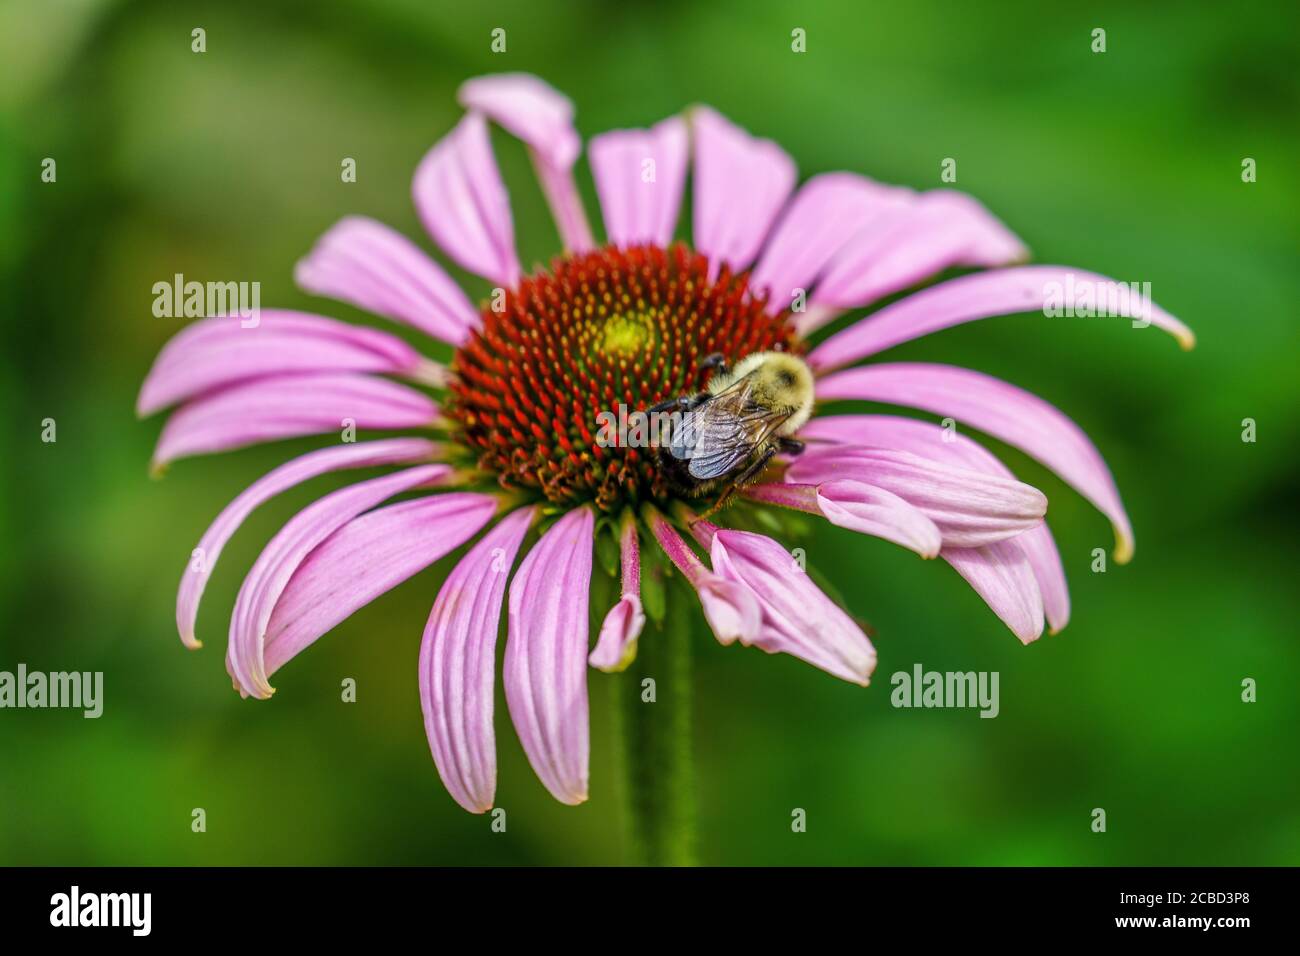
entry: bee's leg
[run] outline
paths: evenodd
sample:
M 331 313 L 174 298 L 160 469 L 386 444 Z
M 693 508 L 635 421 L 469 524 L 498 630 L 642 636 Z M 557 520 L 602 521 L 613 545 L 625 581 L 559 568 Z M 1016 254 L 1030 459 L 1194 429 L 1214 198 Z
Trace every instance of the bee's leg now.
M 683 396 L 666 400 L 646 409 L 646 414 L 651 414 L 668 412 L 679 413 L 689 411 L 697 407 L 712 396 L 706 391 L 690 396 Z
M 779 450 L 778 445 L 772 444 L 750 465 L 743 470 L 729 485 L 713 506 L 701 515 L 700 519 L 708 518 L 727 505 L 741 487 L 747 484 L 760 475 L 772 458 Z
M 777 445 L 773 444 L 767 447 L 757 459 L 736 477 L 723 497 L 728 498 L 744 485 L 749 483 L 759 476 L 779 450 Z
M 692 406 L 693 399 L 689 397 L 684 396 L 666 400 L 651 407 L 646 410 L 647 414 L 659 413 L 671 411 L 682 411 L 689 410 Z
M 712 370 L 717 374 L 725 375 L 728 371 L 725 355 L 719 352 L 715 352 L 705 357 L 700 363 L 700 370 Z
M 803 452 L 805 446 L 804 442 L 792 438 L 784 437 L 779 437 L 777 440 L 780 452 L 787 455 L 796 456 Z

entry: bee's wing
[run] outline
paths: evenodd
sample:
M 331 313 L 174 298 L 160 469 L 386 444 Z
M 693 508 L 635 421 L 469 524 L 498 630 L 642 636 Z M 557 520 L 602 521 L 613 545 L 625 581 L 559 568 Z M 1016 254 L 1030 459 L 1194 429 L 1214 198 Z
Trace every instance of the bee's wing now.
M 670 450 L 674 457 L 689 461 L 688 473 L 697 480 L 707 480 L 725 475 L 737 467 L 791 414 L 790 410 L 765 408 L 755 404 L 749 398 L 749 383 L 742 381 L 684 414 L 679 426 L 674 430 Z
M 718 395 L 711 396 L 674 419 L 670 434 L 668 447 L 671 456 L 679 460 L 690 460 L 695 457 L 703 437 L 715 424 L 715 419 L 722 417 L 722 413 L 743 398 L 747 399 L 751 382 L 747 379 L 739 379 Z

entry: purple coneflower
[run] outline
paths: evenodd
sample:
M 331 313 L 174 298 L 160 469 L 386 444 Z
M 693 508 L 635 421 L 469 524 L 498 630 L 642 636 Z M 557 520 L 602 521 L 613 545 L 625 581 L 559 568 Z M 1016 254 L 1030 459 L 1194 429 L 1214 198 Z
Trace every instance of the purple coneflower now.
M 492 808 L 495 794 L 494 667 L 503 602 L 508 605 L 503 684 L 511 718 L 532 767 L 555 799 L 575 805 L 588 797 L 588 666 L 617 671 L 632 662 L 647 619 L 662 620 L 664 555 L 697 593 L 703 616 L 718 639 L 793 655 L 844 680 L 867 685 L 877 656 L 865 633 L 772 538 L 753 530 L 755 514 L 805 512 L 950 563 L 1023 643 L 1066 626 L 1070 603 L 1059 554 L 1043 518 L 1048 502 L 973 440 L 929 421 L 879 414 L 815 416 L 799 432 L 804 454 L 778 459 L 734 506 L 709 514 L 716 495 L 683 499 L 651 449 L 598 442 L 596 416 L 622 406 L 635 411 L 702 390 L 713 371 L 704 358 L 718 353 L 731 363 L 762 350 L 801 355 L 816 374 L 816 400 L 861 400 L 915 408 L 998 438 L 1045 464 L 1099 509 L 1115 527 L 1117 561 L 1131 557 L 1134 537 L 1113 479 L 1097 448 L 1071 420 L 1044 400 L 976 371 L 923 363 L 855 364 L 892 346 L 963 322 L 1043 309 L 1045 289 L 1106 281 L 1075 269 L 1022 265 L 1026 248 L 972 197 L 946 189 L 919 193 L 845 172 L 817 175 L 796 189 L 795 163 L 777 144 L 754 137 L 704 106 L 646 128 L 599 134 L 587 149 L 608 243 L 597 246 L 572 176 L 582 148 L 567 99 L 531 75 L 494 75 L 468 81 L 459 92 L 467 113 L 417 167 L 413 201 L 431 237 L 451 260 L 497 287 L 481 309 L 412 240 L 369 218 L 342 219 L 296 267 L 298 285 L 416 328 L 456 350 L 447 369 L 388 333 L 299 312 L 264 311 L 256 329 L 224 317 L 200 320 L 166 344 L 143 385 L 137 409 L 147 415 L 176 404 L 154 452 L 157 468 L 181 457 L 337 430 L 413 430 L 433 437 L 394 437 L 322 447 L 278 467 L 235 498 L 204 535 L 180 583 L 176 620 L 185 645 L 196 648 L 195 621 L 202 591 L 222 548 L 250 512 L 285 489 L 329 471 L 386 466 L 395 470 L 330 493 L 292 518 L 262 552 L 239 590 L 230 625 L 226 667 L 242 695 L 269 698 L 273 673 L 349 615 L 452 551 L 470 543 L 434 601 L 419 655 L 420 696 L 433 760 L 451 796 L 472 813 Z M 516 256 L 510 204 L 488 139 L 492 121 L 526 143 L 565 250 L 550 267 L 525 275 Z M 951 267 L 990 267 L 903 297 L 814 344 L 809 338 L 842 312 L 871 304 Z M 1165 311 L 1131 302 L 1124 314 L 1149 320 L 1191 347 L 1192 332 Z M 593 649 L 588 619 L 594 581 L 615 583 Z M 691 167 L 691 245 L 672 243 Z

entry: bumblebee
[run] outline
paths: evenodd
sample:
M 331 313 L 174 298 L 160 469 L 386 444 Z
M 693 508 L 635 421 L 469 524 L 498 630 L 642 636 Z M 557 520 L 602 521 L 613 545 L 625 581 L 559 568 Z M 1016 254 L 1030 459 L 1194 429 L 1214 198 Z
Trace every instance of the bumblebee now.
M 788 353 L 768 351 L 747 355 L 729 369 L 722 355 L 710 355 L 703 364 L 715 370 L 702 393 L 670 400 L 654 407 L 649 412 L 672 412 L 667 440 L 657 449 L 660 462 L 676 489 L 690 496 L 703 496 L 721 487 L 725 490 L 712 510 L 719 508 L 741 487 L 757 478 L 776 453 L 799 454 L 804 444 L 790 437 L 809 420 L 814 404 L 814 380 L 810 367 L 801 359 Z

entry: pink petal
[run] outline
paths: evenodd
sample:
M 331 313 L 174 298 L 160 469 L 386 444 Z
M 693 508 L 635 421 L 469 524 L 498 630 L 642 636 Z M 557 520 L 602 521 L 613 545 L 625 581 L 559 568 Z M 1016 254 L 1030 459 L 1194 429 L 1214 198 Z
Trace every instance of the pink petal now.
M 1064 305 L 1073 306 L 1083 289 L 1115 281 L 1090 273 L 1054 266 L 1027 266 L 962 276 L 895 302 L 827 339 L 813 350 L 808 361 L 819 370 L 841 367 L 901 343 L 963 323 L 1003 315 L 1044 310 L 1048 295 L 1059 287 Z M 1127 317 L 1149 319 L 1151 324 L 1176 336 L 1186 349 L 1191 347 L 1195 338 L 1187 327 L 1152 303 L 1147 316 L 1137 301 L 1128 301 Z
M 572 167 L 581 152 L 581 140 L 573 124 L 574 110 L 571 100 L 535 75 L 520 73 L 500 73 L 471 78 L 463 83 L 458 92 L 458 100 L 466 109 L 481 112 L 525 143 L 547 162 L 559 168 Z
M 397 429 L 429 426 L 438 411 L 435 403 L 420 391 L 383 379 L 353 373 L 316 373 L 259 379 L 225 388 L 185 404 L 172 414 L 163 428 L 153 456 L 153 469 L 158 470 L 180 457 L 229 450 L 267 441 L 343 430 L 345 418 L 354 422 L 357 429 Z
M 721 644 L 730 645 L 739 639 L 745 646 L 759 640 L 762 618 L 759 602 L 747 587 L 734 581 L 727 580 L 709 570 L 666 519 L 656 511 L 647 508 L 646 519 L 650 530 L 665 553 L 697 592 L 707 622 Z
M 629 594 L 621 597 L 604 617 L 596 646 L 588 657 L 591 666 L 608 673 L 622 672 L 635 658 L 636 643 L 644 626 L 646 619 L 642 602 L 638 594 Z
M 814 449 L 823 447 L 823 443 L 829 443 L 898 450 L 960 467 L 1010 475 L 993 454 L 967 436 L 926 421 L 898 416 L 876 414 L 818 415 L 799 430 L 799 437 L 812 443 Z
M 1019 539 L 1010 539 L 971 549 L 945 548 L 941 554 L 986 602 L 989 606 L 1023 643 L 1027 644 L 1037 639 L 1042 634 L 1044 609 L 1036 578 Z
M 419 665 L 421 703 L 427 737 L 439 775 L 453 798 L 469 812 L 483 813 L 493 805 L 496 780 L 495 734 L 493 725 L 495 651 L 505 588 L 511 567 L 536 511 L 532 506 L 513 511 L 481 539 L 449 574 L 435 601 L 422 640 Z
M 694 109 L 690 117 L 694 140 L 694 248 L 709 257 L 714 275 L 721 264 L 728 264 L 734 272 L 744 269 L 752 262 L 796 181 L 796 166 L 789 156 L 773 142 L 754 138 L 710 108 L 701 106 Z
M 225 545 L 249 514 L 264 502 L 284 491 L 316 476 L 339 469 L 391 465 L 431 458 L 437 451 L 438 445 L 425 439 L 400 438 L 318 449 L 294 459 L 268 473 L 231 501 L 202 536 L 191 563 L 182 576 L 177 597 L 176 622 L 182 642 L 193 649 L 202 646 L 195 636 L 195 625 L 199 604 L 207 582 Z
M 589 159 L 602 209 L 607 237 L 612 244 L 622 247 L 645 243 L 666 246 L 670 243 L 678 217 L 686 174 L 688 133 L 686 121 L 680 117 L 670 117 L 648 130 L 617 130 L 600 134 L 591 140 L 588 149 Z M 653 163 L 653 180 L 646 182 L 647 161 Z
M 1028 253 L 1019 239 L 972 197 L 952 190 L 936 190 L 918 195 L 844 247 L 829 266 L 813 297 L 815 303 L 844 309 L 859 307 L 914 284 L 952 266 L 997 266 L 1024 260 Z
M 1067 583 L 1059 551 L 1045 521 L 1041 526 L 1029 530 L 1010 540 L 1020 546 L 1026 555 L 1039 589 L 1050 631 L 1054 634 L 1062 630 L 1068 623 L 1070 614 L 1070 601 Z
M 491 149 L 486 121 L 480 113 L 472 112 L 426 154 L 417 169 L 413 182 L 413 199 L 425 228 L 449 257 L 466 270 L 485 277 L 503 287 L 512 287 L 520 276 L 508 195 Z
M 492 496 L 473 493 L 445 493 L 397 503 L 365 513 L 342 526 L 312 550 L 297 568 L 274 607 L 265 636 L 265 664 L 268 677 L 320 637 L 356 612 L 457 548 L 479 532 L 497 510 L 497 500 Z
M 467 109 L 481 112 L 520 139 L 529 147 L 542 187 L 556 220 L 565 248 L 574 251 L 586 251 L 593 247 L 591 234 L 571 170 L 581 150 L 580 139 L 573 124 L 573 107 L 571 101 L 540 79 L 527 73 L 489 75 L 471 79 L 461 86 L 458 98 Z
M 408 238 L 378 221 L 353 215 L 339 221 L 318 240 L 312 251 L 295 266 L 295 281 L 304 291 L 333 298 L 419 329 L 435 339 L 455 345 L 463 344 L 470 330 L 477 327 L 481 319 L 468 297 L 448 274 Z
M 1042 492 L 1022 482 L 965 468 L 957 468 L 901 451 L 840 445 L 808 450 L 786 470 L 787 482 L 818 485 L 842 479 L 878 487 L 899 496 L 925 514 L 941 530 L 944 547 L 976 547 L 1018 534 L 1041 523 L 1048 502 Z
M 217 317 L 200 320 L 179 331 L 161 350 L 143 384 L 137 402 L 137 413 L 143 416 L 209 391 L 250 379 L 300 372 L 370 372 L 408 375 L 419 369 L 423 360 L 415 350 L 397 338 L 380 331 L 300 312 L 263 310 L 258 325 L 244 328 L 237 318 Z
M 268 683 L 264 655 L 265 640 L 272 612 L 295 572 L 315 547 L 348 522 L 392 496 L 435 481 L 451 472 L 445 464 L 416 467 L 355 484 L 332 493 L 310 505 L 289 521 L 264 549 L 242 584 L 232 616 L 226 667 L 240 690 L 247 695 L 266 699 L 274 692 Z
M 921 511 L 897 495 L 878 487 L 851 480 L 834 480 L 817 485 L 767 484 L 752 486 L 744 490 L 745 496 L 751 499 L 820 515 L 840 527 L 888 540 L 930 559 L 937 556 L 942 546 L 942 533 L 939 527 Z
M 831 260 L 854 236 L 877 223 L 891 209 L 910 201 L 910 191 L 881 185 L 856 174 L 837 172 L 815 176 L 804 184 L 786 209 L 766 245 L 752 276 L 751 285 L 759 291 L 769 293 L 774 304 L 780 308 L 789 308 L 797 289 L 807 293 Z
M 707 573 L 691 581 L 697 592 L 706 620 L 719 642 L 726 646 L 738 640 L 745 646 L 755 645 L 762 640 L 762 608 L 758 600 L 745 586 L 712 573 Z
M 843 415 L 820 417 L 808 423 L 800 433 L 801 438 L 895 449 L 1008 478 L 1015 477 L 994 455 L 969 437 L 924 421 L 887 415 Z M 1046 522 L 1012 538 L 1025 550 L 1039 585 L 1051 631 L 1055 634 L 1067 625 L 1070 613 L 1069 593 L 1059 553 L 1048 526 Z
M 587 252 L 595 246 L 586 213 L 571 169 L 556 168 L 534 157 L 535 167 L 543 193 L 552 212 L 563 247 L 568 252 Z
M 595 647 L 589 656 L 589 664 L 606 672 L 622 671 L 635 658 L 636 644 L 646 620 L 639 593 L 640 577 L 639 545 L 634 512 L 629 511 L 624 516 L 620 533 L 622 597 L 606 615 Z
M 817 386 L 818 399 L 856 399 L 889 403 L 923 409 L 984 431 L 1020 449 L 1052 469 L 1111 520 L 1117 538 L 1115 560 L 1122 564 L 1131 558 L 1134 546 L 1132 528 L 1109 469 L 1094 445 L 1076 424 L 1047 402 L 1007 383 L 974 371 L 950 366 L 916 363 L 894 363 L 847 370 L 820 379 Z
M 837 677 L 866 686 L 876 663 L 876 653 L 867 637 L 849 616 L 823 593 L 778 542 L 757 533 L 713 529 L 700 520 L 695 526 L 703 539 L 712 533 L 710 549 L 714 574 L 747 587 L 762 609 L 762 626 L 753 644 L 770 653 L 789 653 Z
M 548 791 L 563 804 L 579 804 L 587 799 L 589 747 L 589 727 L 586 677 L 588 646 L 588 602 L 595 517 L 588 506 L 568 512 L 551 527 L 524 558 L 510 586 L 507 643 L 504 664 L 504 681 L 508 708 L 529 762 Z

